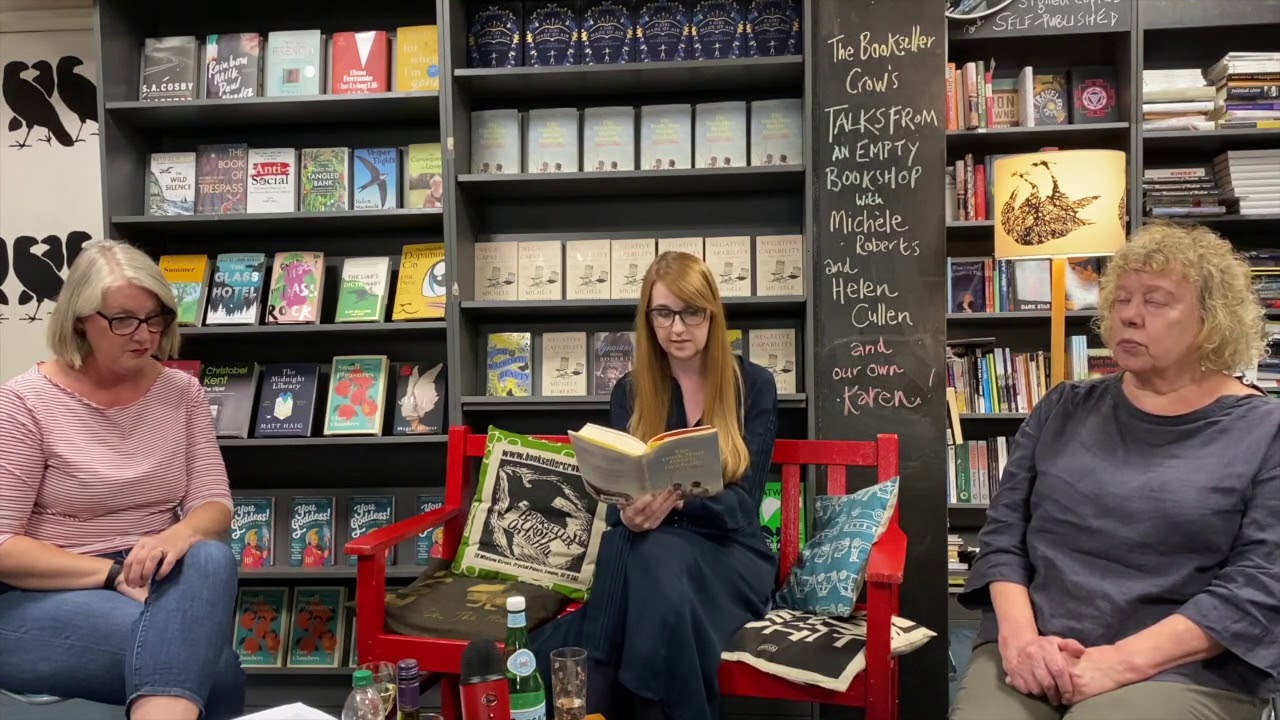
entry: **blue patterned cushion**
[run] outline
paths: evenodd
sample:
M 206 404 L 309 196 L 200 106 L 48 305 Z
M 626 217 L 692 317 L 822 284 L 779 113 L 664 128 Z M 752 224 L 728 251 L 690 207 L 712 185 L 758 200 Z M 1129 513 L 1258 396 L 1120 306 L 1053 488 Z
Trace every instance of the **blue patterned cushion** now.
M 895 477 L 849 495 L 816 497 L 812 537 L 805 545 L 787 580 L 778 592 L 777 603 L 782 607 L 828 617 L 851 617 L 864 579 L 871 548 L 887 527 L 897 502 L 899 479 Z

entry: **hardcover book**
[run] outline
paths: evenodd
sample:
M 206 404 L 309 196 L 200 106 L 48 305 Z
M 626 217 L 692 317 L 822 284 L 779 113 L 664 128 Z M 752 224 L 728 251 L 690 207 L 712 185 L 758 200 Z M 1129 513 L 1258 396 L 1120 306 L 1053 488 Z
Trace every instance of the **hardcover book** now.
M 347 593 L 345 587 L 295 587 L 287 665 L 291 667 L 340 667 L 346 626 L 345 622 Z
M 691 40 L 694 58 L 698 60 L 710 60 L 742 57 L 744 53 L 745 37 L 745 9 L 743 0 L 693 0 L 691 15 Z
M 804 296 L 803 249 L 803 241 L 801 235 L 771 235 L 755 237 L 756 296 Z
M 760 509 L 760 521 L 766 540 L 773 552 L 778 552 L 781 544 L 783 503 L 782 494 L 782 483 L 778 481 L 766 481 L 764 494 Z M 805 502 L 804 497 L 805 493 L 804 484 L 801 483 L 800 490 L 801 494 L 799 527 L 799 546 L 803 547 L 806 541 Z
M 635 341 L 633 331 L 594 332 L 593 341 L 592 395 L 610 395 L 615 385 L 632 367 Z
M 386 147 L 384 148 L 361 148 L 353 150 L 352 175 L 352 198 L 351 207 L 356 210 L 373 209 L 395 209 L 400 207 L 400 181 L 402 173 L 399 147 Z
M 506 332 L 504 333 L 490 333 L 487 338 L 486 373 L 486 394 L 490 396 L 532 396 L 532 375 L 531 334 L 527 332 Z
M 332 67 L 330 87 L 330 95 L 385 93 L 389 86 L 389 68 L 390 64 L 388 36 L 385 30 L 334 33 L 332 43 Z
M 790 327 L 785 329 L 751 329 L 748 335 L 749 361 L 768 369 L 774 377 L 778 394 L 793 394 L 797 392 L 796 379 L 797 369 L 796 346 L 796 331 Z
M 216 436 L 222 438 L 248 438 L 261 366 L 252 362 L 205 364 L 202 368 L 201 384 L 205 392 L 214 424 Z
M 565 242 L 565 298 L 572 300 L 606 300 L 611 298 L 611 244 L 609 239 L 597 239 L 595 240 L 570 240 Z
M 520 124 L 520 116 L 518 110 L 489 110 L 485 111 L 473 111 L 471 115 L 471 172 L 482 174 L 511 174 L 520 172 L 522 155 Z
M 296 181 L 298 166 L 297 151 L 292 148 L 253 148 L 248 151 L 247 213 L 287 213 L 296 211 L 297 185 Z
M 399 26 L 396 31 L 396 74 L 393 89 L 398 92 L 432 92 L 439 91 L 441 74 L 438 29 L 436 25 Z
M 196 214 L 231 214 L 246 212 L 247 164 L 248 149 L 246 144 L 229 144 L 200 145 L 197 149 L 197 199 Z
M 785 165 L 803 165 L 803 143 L 802 108 L 800 99 L 778 99 L 752 102 L 750 108 L 750 143 L 751 165 L 756 166 Z
M 1035 114 L 1033 126 L 1051 126 L 1069 124 L 1070 92 L 1066 73 L 1050 72 L 1036 72 L 1033 76 L 1032 102 Z
M 199 71 L 199 51 L 197 38 L 193 36 L 171 36 L 165 37 L 145 38 L 143 47 L 139 99 L 143 101 L 181 101 L 198 99 L 197 79 L 204 77 Z
M 444 363 L 431 364 L 419 362 L 400 362 L 392 364 L 396 380 L 396 392 L 397 406 L 393 418 L 392 435 L 435 435 L 444 433 L 446 426 L 447 373 Z
M 334 550 L 335 528 L 334 498 L 330 496 L 296 496 L 291 498 L 288 528 L 290 533 L 289 544 L 289 565 L 293 567 L 320 568 L 334 565 Z
M 629 0 L 584 0 L 582 7 L 580 36 L 582 64 L 611 64 L 632 62 L 635 28 Z
M 657 254 L 660 255 L 665 252 L 683 252 L 691 254 L 703 260 L 704 255 L 704 239 L 701 237 L 683 237 L 679 238 L 659 238 L 657 241 Z
M 565 66 L 578 64 L 580 60 L 578 22 L 576 2 L 569 0 L 525 0 L 523 6 L 525 14 L 525 39 L 524 50 L 526 66 Z
M 239 588 L 237 599 L 237 615 L 233 645 L 243 667 L 283 667 L 285 659 L 285 641 L 290 623 L 289 589 L 285 587 L 265 587 L 254 586 Z
M 611 293 L 613 299 L 638 299 L 644 276 L 656 255 L 654 239 L 613 239 L 610 250 L 612 268 L 611 283 Z
M 541 368 L 540 396 L 587 396 L 587 336 L 585 332 L 547 332 L 540 335 L 540 353 L 537 365 Z
M 395 498 L 391 495 L 357 495 L 349 498 L 348 504 L 347 521 L 348 540 L 354 540 L 376 530 L 395 523 Z M 386 562 L 388 566 L 395 564 L 395 550 L 393 546 L 387 554 Z M 357 563 L 357 556 L 348 555 L 348 564 L 354 567 Z
M 745 101 L 716 102 L 695 105 L 695 130 L 694 145 L 695 167 L 704 168 L 742 167 L 748 164 L 746 106 Z
M 692 106 L 687 104 L 651 105 L 640 107 L 640 170 L 689 169 L 692 161 Z
M 196 207 L 196 152 L 174 152 L 172 153 L 153 153 L 149 157 L 145 215 L 152 216 L 194 215 Z
M 766 57 L 802 54 L 801 11 L 799 0 L 747 0 L 745 38 L 748 57 Z
M 520 0 L 492 1 L 468 3 L 470 13 L 467 39 L 469 66 L 473 68 L 489 68 L 521 66 L 524 35 L 522 7 Z
M 271 363 L 263 367 L 254 437 L 311 437 L 315 405 L 320 378 L 320 366 L 315 363 Z
M 705 262 L 716 279 L 719 290 L 722 297 L 748 296 L 752 294 L 752 271 L 751 240 L 750 236 L 728 236 L 724 237 L 708 237 L 704 239 Z
M 635 21 L 636 49 L 640 62 L 682 61 L 689 58 L 689 17 L 688 6 L 679 0 L 641 0 L 636 4 Z
M 357 322 L 380 322 L 384 320 L 389 286 L 390 258 L 384 257 L 349 257 L 344 260 L 339 285 L 339 293 L 334 322 L 338 323 Z
M 443 525 L 421 531 L 415 540 L 415 564 L 421 566 L 429 565 L 431 560 L 443 558 L 444 550 Z M 420 495 L 416 497 L 417 511 L 420 514 L 443 507 L 444 499 L 442 495 Z
M 319 212 L 347 210 L 349 197 L 348 184 L 349 149 L 345 147 L 309 148 L 301 150 L 301 209 L 307 212 Z
M 743 331 L 740 329 L 730 329 L 726 328 L 726 335 L 732 353 L 741 356 L 743 353 Z
M 233 514 L 230 530 L 230 546 L 239 567 L 243 569 L 253 569 L 273 566 L 275 561 L 273 540 L 275 501 L 273 497 L 252 497 L 236 496 L 233 500 Z
M 260 86 L 262 69 L 260 60 L 261 38 L 257 33 L 238 33 L 234 34 L 211 34 L 207 36 L 205 53 L 206 79 L 205 97 L 209 99 L 247 98 L 261 96 Z
M 406 245 L 402 251 L 391 321 L 433 320 L 445 317 L 447 278 L 447 268 L 444 244 L 437 242 Z
M 528 173 L 579 172 L 579 114 L 576 108 L 529 110 L 527 118 L 527 130 L 524 145 L 525 156 L 524 167 Z
M 267 34 L 265 82 L 265 94 L 270 97 L 289 96 L 309 96 L 321 94 L 322 66 L 324 39 L 321 31 L 317 30 L 273 31 Z
M 278 253 L 274 256 L 271 288 L 269 293 L 266 316 L 266 324 L 297 324 L 318 323 L 321 309 L 325 267 L 323 251 L 291 251 Z
M 185 326 L 197 326 L 201 324 L 205 302 L 206 292 L 212 269 L 212 264 L 206 255 L 164 255 L 159 258 L 158 264 L 177 300 L 177 324 Z
M 406 151 L 405 178 L 406 195 L 405 208 L 443 208 L 445 203 L 441 147 L 439 143 L 422 143 L 409 145 Z
M 344 435 L 380 435 L 382 431 L 388 368 L 388 360 L 386 355 L 371 355 L 367 356 L 339 356 L 334 358 L 330 375 L 330 388 L 324 427 L 325 436 Z
M 518 241 L 489 241 L 474 243 L 474 299 L 478 301 L 517 301 Z
M 517 296 L 519 300 L 559 300 L 563 297 L 562 264 L 562 246 L 559 240 L 547 241 L 519 241 L 518 246 L 518 291 Z
M 261 307 L 261 294 L 266 272 L 266 257 L 264 253 L 222 253 L 216 257 L 209 289 L 205 322 L 209 325 L 257 325 Z
M 636 144 L 635 127 L 635 109 L 629 106 L 614 107 L 596 107 L 584 109 L 582 115 L 582 170 L 590 172 L 607 171 L 635 171 Z
M 1070 69 L 1071 94 L 1070 123 L 1075 124 L 1102 123 L 1119 121 L 1119 110 L 1117 102 L 1117 77 L 1115 68 L 1111 66 L 1075 66 Z

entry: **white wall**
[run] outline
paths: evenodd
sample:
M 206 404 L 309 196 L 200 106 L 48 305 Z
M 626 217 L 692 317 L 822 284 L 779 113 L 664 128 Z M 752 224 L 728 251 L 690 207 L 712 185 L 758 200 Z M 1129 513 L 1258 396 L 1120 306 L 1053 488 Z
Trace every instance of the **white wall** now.
M 55 304 L 47 300 L 38 303 L 31 295 L 56 296 L 60 281 L 50 277 L 41 283 L 40 274 L 48 276 L 51 267 L 64 276 L 66 263 L 55 258 L 65 253 L 63 244 L 69 234 L 77 231 L 95 238 L 103 236 L 98 125 L 92 119 L 84 124 L 68 106 L 77 103 L 58 91 L 80 86 L 96 94 L 97 62 L 88 14 L 48 13 L 15 13 L 2 17 L 5 30 L 15 28 L 14 16 L 21 16 L 23 28 L 41 25 L 60 29 L 49 31 L 0 32 L 0 162 L 0 265 L 0 383 L 7 380 L 48 355 L 45 339 L 46 321 Z M 16 147 L 28 131 L 19 115 L 49 123 L 52 110 L 72 140 L 79 132 L 79 140 L 68 147 L 55 138 L 43 143 L 47 131 L 37 125 L 29 135 L 26 148 Z M 41 61 L 49 63 L 53 85 L 52 98 L 45 97 L 34 81 L 40 73 L 37 69 L 26 69 L 14 77 L 15 61 L 30 67 Z M 59 89 L 56 79 L 59 60 L 73 56 L 84 62 L 72 72 L 96 86 L 91 87 L 74 79 Z M 33 251 L 17 252 L 15 245 L 25 237 L 42 243 Z M 96 98 L 81 95 L 92 102 L 96 116 Z

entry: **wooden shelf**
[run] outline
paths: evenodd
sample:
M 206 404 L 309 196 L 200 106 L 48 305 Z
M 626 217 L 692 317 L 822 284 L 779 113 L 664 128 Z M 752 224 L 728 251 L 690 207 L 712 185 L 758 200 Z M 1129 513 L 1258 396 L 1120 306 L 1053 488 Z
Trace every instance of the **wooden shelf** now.
M 580 318 L 586 315 L 592 317 L 627 318 L 634 317 L 637 301 L 629 299 L 601 300 L 502 301 L 462 301 L 461 310 L 470 317 L 483 320 L 533 321 L 548 318 Z M 789 296 L 764 297 L 722 297 L 731 321 L 747 316 L 775 313 L 804 311 L 805 297 Z
M 1004 312 L 956 313 L 947 313 L 947 321 L 972 322 L 1017 322 L 1031 320 L 1048 320 L 1051 316 L 1051 311 L 1023 311 L 1017 312 L 1008 311 Z M 1095 310 L 1084 310 L 1082 311 L 1067 311 L 1066 315 L 1067 319 L 1091 319 L 1097 314 Z
M 707 168 L 597 172 L 486 174 L 463 174 L 458 176 L 459 187 L 472 198 L 487 200 L 554 198 L 580 198 L 613 196 L 766 193 L 775 194 L 804 192 L 804 167 L 800 165 L 721 168 Z
M 1042 147 L 1049 146 L 1065 149 L 1103 146 L 1128 147 L 1130 123 L 1125 122 L 1026 127 L 992 128 L 972 130 L 946 130 L 948 148 L 960 151 L 987 154 L 1008 151 L 1021 151 L 1030 152 Z
M 556 411 L 564 412 L 589 410 L 594 411 L 606 411 L 609 406 L 609 397 L 604 395 L 588 396 L 534 396 L 516 397 L 476 396 L 461 397 L 463 411 L 499 412 Z M 806 408 L 807 397 L 804 393 L 779 395 L 779 408 L 784 409 Z
M 705 93 L 751 95 L 772 91 L 787 91 L 797 98 L 803 93 L 804 59 L 801 55 L 778 57 L 725 59 L 658 63 L 642 63 L 482 69 L 459 69 L 454 71 L 455 83 L 461 92 L 473 99 L 508 101 L 531 100 L 541 102 L 553 97 L 557 102 L 568 102 L 581 98 L 591 98 L 594 104 L 601 105 L 600 96 L 624 95 L 631 99 L 648 95 L 670 96 L 685 93 Z
M 440 435 L 394 435 L 372 436 L 328 436 L 297 438 L 220 438 L 218 442 L 220 446 L 238 448 L 242 447 L 333 446 L 365 445 L 391 445 L 414 444 L 424 445 L 439 444 L 447 444 L 448 436 L 443 434 Z
M 444 320 L 432 321 L 363 323 L 279 324 L 281 325 L 246 325 L 181 327 L 180 332 L 183 338 L 201 339 L 206 337 L 235 338 L 248 335 L 269 336 L 285 335 L 289 336 L 338 334 L 342 336 L 359 335 L 419 333 L 443 333 L 447 328 L 447 324 Z
M 434 92 L 392 93 L 239 98 L 235 99 L 206 99 L 167 102 L 145 101 L 109 102 L 105 104 L 106 113 L 115 123 L 140 128 L 158 128 L 162 129 L 286 125 L 418 123 L 424 125 L 438 124 L 440 115 L 440 97 Z
M 344 233 L 394 231 L 421 231 L 440 232 L 444 212 L 440 209 L 394 209 L 390 210 L 350 210 L 346 211 L 208 215 L 157 216 L 136 215 L 111 216 L 111 224 L 124 230 L 131 239 L 160 239 L 174 235 L 224 238 L 230 236 L 253 237 L 276 235 L 308 235 L 320 233 Z

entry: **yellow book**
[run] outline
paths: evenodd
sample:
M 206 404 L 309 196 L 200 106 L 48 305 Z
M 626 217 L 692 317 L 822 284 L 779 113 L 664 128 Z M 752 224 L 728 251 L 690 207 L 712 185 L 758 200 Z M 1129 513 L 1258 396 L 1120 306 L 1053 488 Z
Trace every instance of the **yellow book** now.
M 160 258 L 158 264 L 175 295 L 178 311 L 177 321 L 178 325 L 200 326 L 210 273 L 212 266 L 206 255 L 191 254 L 193 255 L 165 255 Z
M 396 62 L 397 70 L 393 91 L 400 92 L 439 91 L 441 74 L 439 53 L 438 30 L 437 25 L 402 26 L 396 29 Z
M 667 431 L 645 442 L 627 433 L 588 422 L 578 431 L 569 431 L 570 440 L 584 483 L 591 494 L 605 503 L 629 503 L 644 495 L 673 488 L 685 496 L 708 497 L 724 489 L 717 429 L 711 426 L 701 426 Z
M 446 296 L 446 265 L 444 243 L 423 243 L 403 246 L 392 316 L 392 321 L 408 321 L 445 318 Z

